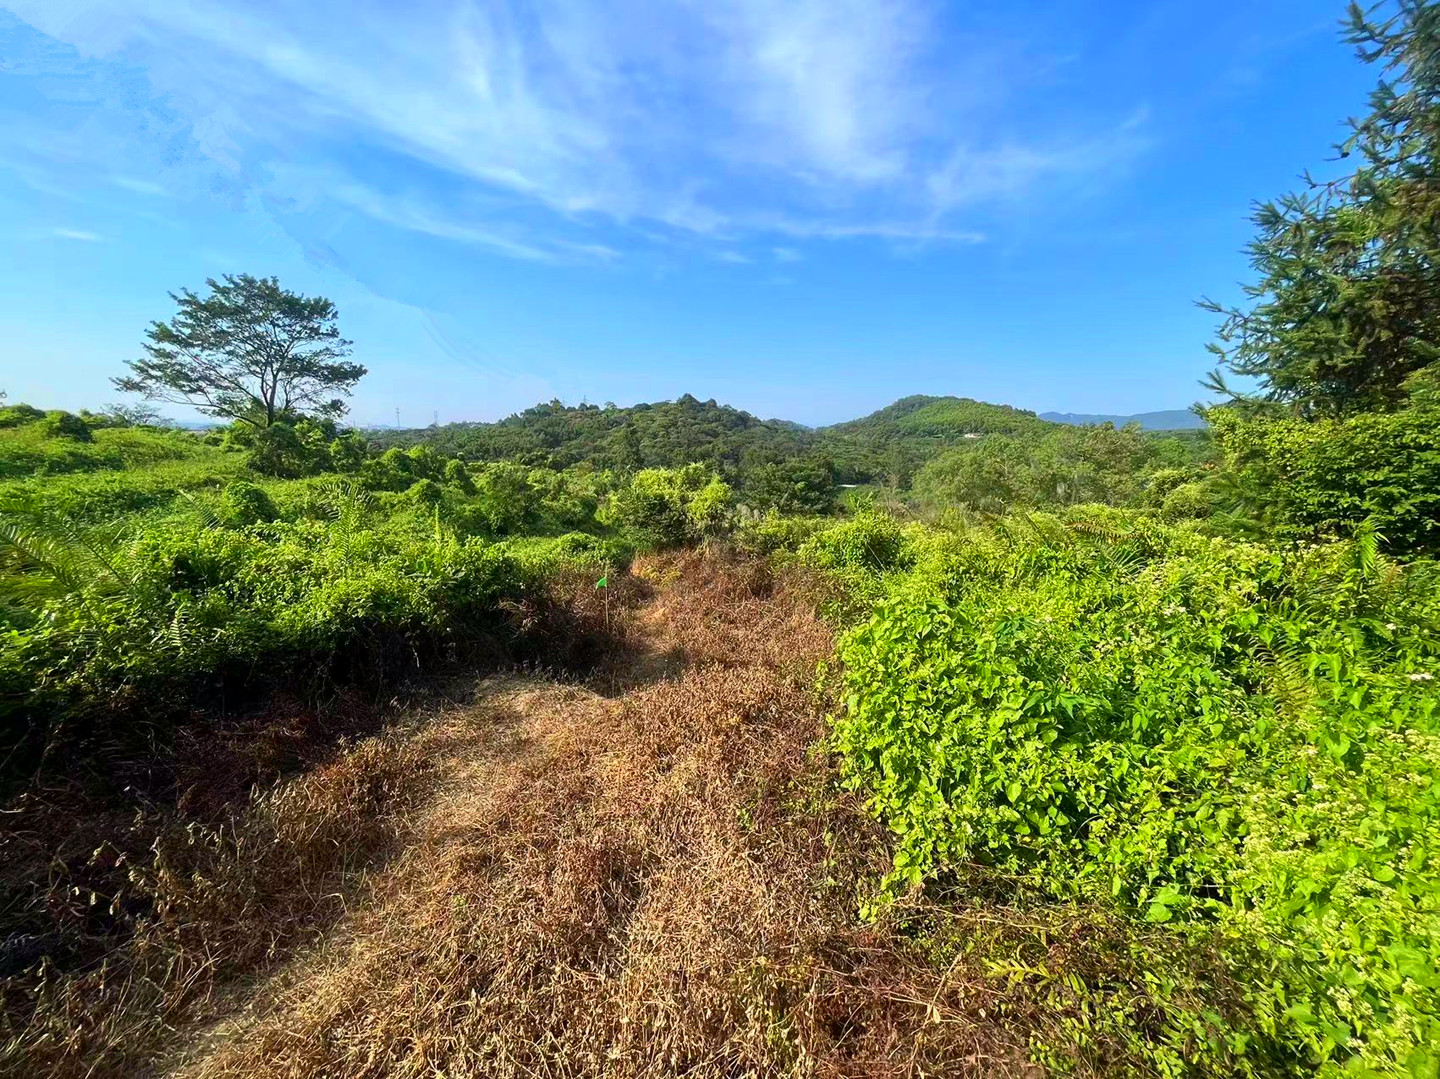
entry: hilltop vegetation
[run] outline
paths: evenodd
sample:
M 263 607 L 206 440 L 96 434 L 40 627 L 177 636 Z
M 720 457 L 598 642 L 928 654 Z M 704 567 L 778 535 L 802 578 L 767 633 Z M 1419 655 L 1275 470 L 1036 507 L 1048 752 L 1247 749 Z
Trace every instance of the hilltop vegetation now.
M 905 494 L 917 470 L 952 448 L 952 462 L 970 459 L 959 450 L 977 450 L 984 461 L 1007 452 L 980 444 L 1001 439 L 1028 461 L 1037 446 L 1046 446 L 1055 476 L 1028 475 L 1009 485 L 1010 495 L 986 504 L 1050 505 L 1092 500 L 1128 504 L 1136 495 L 1133 481 L 1148 469 L 1204 459 L 1208 445 L 1203 436 L 1123 436 L 1129 448 L 1119 476 L 1103 459 L 1116 453 L 1095 448 L 1108 434 L 1081 437 L 1023 410 L 956 397 L 911 396 L 856 420 L 813 429 L 777 420 L 764 421 L 732 408 L 685 395 L 674 401 L 628 407 L 543 404 L 494 423 L 455 424 L 421 430 L 372 432 L 370 439 L 377 448 L 425 446 L 469 460 L 509 460 L 550 468 L 566 468 L 583 463 L 620 470 L 705 463 L 762 510 L 826 512 L 838 485 L 878 485 Z M 1073 479 L 1078 472 L 1088 477 L 1082 485 Z

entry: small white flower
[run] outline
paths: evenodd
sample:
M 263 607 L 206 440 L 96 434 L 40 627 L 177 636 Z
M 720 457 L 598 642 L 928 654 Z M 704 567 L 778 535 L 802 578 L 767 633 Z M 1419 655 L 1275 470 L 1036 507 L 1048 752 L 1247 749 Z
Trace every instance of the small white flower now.
M 1433 674 L 1426 672 L 1415 672 L 1409 674 L 1407 677 L 1412 681 L 1428 681 L 1433 680 Z

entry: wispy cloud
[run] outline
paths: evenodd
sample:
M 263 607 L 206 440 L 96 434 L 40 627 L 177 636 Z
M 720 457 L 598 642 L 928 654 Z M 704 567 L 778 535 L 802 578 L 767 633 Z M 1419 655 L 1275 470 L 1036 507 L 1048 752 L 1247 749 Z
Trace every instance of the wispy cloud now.
M 772 250 L 772 255 L 777 262 L 796 262 L 802 260 L 803 256 L 798 250 L 788 247 L 774 247 Z
M 55 237 L 62 239 L 86 242 L 101 242 L 104 238 L 95 232 L 77 229 L 58 227 L 51 231 Z
M 284 181 L 297 161 L 342 177 L 324 197 L 385 223 L 531 261 L 616 257 L 612 233 L 660 229 L 719 245 L 764 234 L 799 241 L 876 240 L 901 244 L 976 243 L 984 238 L 967 215 L 981 204 L 1061 178 L 1098 173 L 1135 150 L 1137 139 L 1099 117 L 1086 129 L 1029 141 L 1015 137 L 1003 108 L 1002 69 L 990 47 L 945 37 L 933 0 L 670 0 L 423 0 L 403 10 L 375 3 L 186 0 L 8 0 L 22 19 L 84 53 L 140 66 L 168 108 L 185 118 L 197 153 L 269 198 L 293 198 Z M 162 194 L 163 186 L 118 171 L 110 182 L 135 193 Z
M 110 178 L 110 182 L 115 186 L 133 193 L 152 196 L 164 196 L 167 192 L 163 186 L 155 182 L 122 175 L 115 175 Z

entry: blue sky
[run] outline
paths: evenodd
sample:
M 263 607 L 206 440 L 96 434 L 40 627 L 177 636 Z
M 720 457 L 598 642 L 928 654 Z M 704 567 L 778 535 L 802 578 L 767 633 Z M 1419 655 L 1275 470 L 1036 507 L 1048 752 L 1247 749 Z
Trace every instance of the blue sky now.
M 628 403 L 690 394 L 815 424 L 855 417 L 909 393 L 954 393 L 1041 410 L 1127 412 L 1186 405 L 1197 398 L 1213 319 L 1191 305 L 1201 294 L 1237 299 L 1251 200 L 1292 189 L 1306 166 L 1325 174 L 1331 146 L 1375 79 L 1337 37 L 1338 1 L 1258 0 L 1245 6 L 1187 2 L 840 0 L 410 0 L 0 0 L 0 245 L 0 384 L 12 399 L 71 409 L 117 399 L 107 379 L 138 353 L 145 325 L 172 312 L 166 293 L 228 271 L 278 275 L 289 288 L 331 296 L 369 374 L 352 401 L 355 422 L 494 419 L 544 399 Z

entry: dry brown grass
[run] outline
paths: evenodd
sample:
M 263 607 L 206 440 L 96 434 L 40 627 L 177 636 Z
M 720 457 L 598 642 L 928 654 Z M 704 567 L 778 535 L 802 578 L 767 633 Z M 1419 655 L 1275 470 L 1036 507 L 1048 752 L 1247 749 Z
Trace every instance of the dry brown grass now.
M 986 978 L 956 946 L 937 963 L 932 937 L 859 921 L 857 901 L 888 866 L 886 838 L 835 785 L 831 762 L 816 752 L 825 704 L 812 685 L 816 661 L 830 653 L 830 635 L 801 588 L 754 565 L 694 554 L 641 561 L 630 605 L 612 598 L 612 631 L 624 644 L 586 686 L 512 675 L 482 682 L 473 702 L 360 744 L 212 825 L 169 828 L 129 877 L 154 912 L 104 964 L 74 973 L 37 971 L 7 983 L 4 1069 L 34 1076 L 164 1073 L 200 1076 L 780 1075 L 1031 1074 L 1024 1052 L 1035 1009 Z M 571 595 L 577 627 L 593 631 L 597 600 L 591 582 Z

